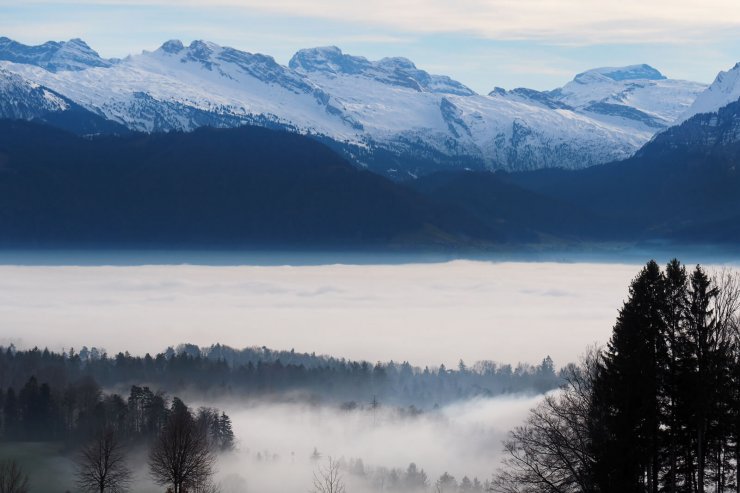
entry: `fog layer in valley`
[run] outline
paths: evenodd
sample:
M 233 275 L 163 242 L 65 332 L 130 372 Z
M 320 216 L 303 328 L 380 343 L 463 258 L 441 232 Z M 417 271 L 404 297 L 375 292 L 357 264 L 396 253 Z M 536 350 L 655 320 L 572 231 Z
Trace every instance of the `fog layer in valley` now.
M 56 349 L 87 346 L 105 347 L 108 351 L 156 352 L 182 341 L 205 346 L 218 342 L 235 347 L 258 346 L 306 351 L 372 361 L 409 361 L 414 365 L 456 366 L 459 359 L 539 363 L 546 354 L 554 357 L 557 367 L 578 359 L 589 345 L 607 341 L 630 281 L 642 267 L 635 264 L 537 263 L 500 263 L 457 261 L 436 264 L 288 266 L 57 266 L 0 266 L 0 345 L 38 346 Z M 505 393 L 493 398 L 475 397 L 421 410 L 376 401 L 370 387 L 367 395 L 350 404 L 317 399 L 308 394 L 288 393 L 267 398 L 224 391 L 219 398 L 205 402 L 204 394 L 187 396 L 192 406 L 217 406 L 230 414 L 238 443 L 237 450 L 220 456 L 215 479 L 223 493 L 252 492 L 277 493 L 310 491 L 314 472 L 331 457 L 340 461 L 348 492 L 363 493 L 386 491 L 413 493 L 429 490 L 442 473 L 486 481 L 500 464 L 503 438 L 543 396 Z M 147 474 L 143 450 L 131 458 L 136 470 L 135 491 L 158 491 Z M 408 487 L 403 482 L 410 463 L 426 472 L 425 488 Z M 52 458 L 45 468 L 71 470 L 69 458 Z
M 374 469 L 381 468 L 406 470 L 412 462 L 425 471 L 431 484 L 446 471 L 460 481 L 465 475 L 482 481 L 489 479 L 497 466 L 502 447 L 501 442 L 510 428 L 519 423 L 526 412 L 541 397 L 531 396 L 507 396 L 491 399 L 473 400 L 449 406 L 413 417 L 402 417 L 393 409 L 381 407 L 374 411 L 366 404 L 363 410 L 343 411 L 336 408 L 308 406 L 304 404 L 219 404 L 228 409 L 234 421 L 234 430 L 239 439 L 239 451 L 221 459 L 219 477 L 224 478 L 234 473 L 246 478 L 247 490 L 271 493 L 306 491 L 310 486 L 313 471 L 330 457 L 345 461 L 349 470 L 354 459 L 362 459 L 365 470 L 364 478 L 344 470 L 345 481 L 355 487 L 351 491 L 370 491 Z M 315 447 L 322 459 L 310 459 Z
M 490 478 L 498 465 L 502 451 L 501 442 L 510 428 L 516 425 L 541 396 L 512 395 L 488 399 L 476 399 L 413 416 L 399 414 L 398 410 L 381 405 L 374 411 L 369 405 L 350 411 L 328 406 L 313 406 L 305 403 L 281 404 L 262 402 L 208 402 L 203 404 L 225 408 L 232 418 L 238 442 L 236 451 L 219 454 L 214 481 L 223 493 L 304 493 L 310 491 L 314 473 L 326 464 L 329 456 L 340 462 L 343 481 L 353 493 L 392 491 L 399 493 L 418 493 L 429 490 L 443 473 L 452 474 L 458 483 L 466 476 L 471 480 L 477 478 L 481 483 Z M 34 491 L 74 491 L 75 462 L 69 452 L 63 454 L 59 444 L 24 444 L 0 450 L 0 458 L 12 457 L 34 465 L 30 481 Z M 128 449 L 127 462 L 133 471 L 132 492 L 153 493 L 164 490 L 153 483 L 148 473 L 147 448 Z M 427 488 L 404 487 L 403 483 L 406 471 L 412 462 L 428 476 Z
M 455 365 L 460 358 L 469 363 L 484 359 L 513 363 L 524 361 L 536 363 L 549 353 L 559 366 L 575 359 L 590 343 L 606 341 L 630 280 L 639 269 L 639 265 L 569 263 L 495 263 L 471 261 L 455 261 L 436 264 L 288 266 L 148 266 L 98 267 L 0 266 L 0 344 L 47 347 L 59 350 L 82 345 L 104 347 L 110 352 L 154 353 L 182 341 L 206 346 L 218 342 L 236 347 L 259 346 L 329 354 L 353 359 L 409 361 L 418 365 Z

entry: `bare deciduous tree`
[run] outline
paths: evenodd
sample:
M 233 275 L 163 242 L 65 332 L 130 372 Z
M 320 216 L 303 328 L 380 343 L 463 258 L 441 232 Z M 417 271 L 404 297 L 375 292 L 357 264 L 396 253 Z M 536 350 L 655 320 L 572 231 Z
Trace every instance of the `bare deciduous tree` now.
M 593 462 L 588 441 L 589 405 L 592 386 L 598 367 L 600 352 L 594 348 L 587 353 L 581 366 L 570 365 L 565 371 L 566 383 L 557 394 L 547 396 L 544 401 L 530 412 L 525 424 L 514 429 L 504 446 L 507 457 L 494 479 L 490 491 L 504 493 L 528 493 L 544 491 L 555 493 L 573 493 L 591 490 L 589 473 Z
M 8 460 L 0 462 L 0 493 L 28 493 L 29 490 L 28 477 L 23 471 L 16 461 L 12 460 Z
M 319 466 L 315 472 L 314 472 L 312 493 L 345 493 L 346 491 L 344 481 L 340 471 L 340 464 L 329 456 L 327 466 Z
M 718 294 L 714 300 L 713 312 L 718 325 L 724 337 L 732 339 L 734 344 L 738 344 L 740 323 L 738 316 L 740 313 L 740 274 L 736 271 L 728 269 L 723 269 L 713 275 L 713 284 L 719 288 Z
M 123 492 L 127 490 L 131 480 L 131 471 L 126 464 L 124 449 L 118 438 L 112 430 L 105 430 L 99 434 L 87 445 L 81 450 L 77 460 L 77 483 L 81 490 L 86 491 L 103 493 L 107 492 L 114 493 Z
M 169 417 L 165 426 L 153 445 L 149 457 L 150 474 L 159 485 L 170 485 L 173 493 L 181 493 L 208 485 L 212 476 L 215 462 L 215 457 L 209 446 L 208 439 L 204 431 L 197 426 L 189 410 L 173 405 L 173 411 Z

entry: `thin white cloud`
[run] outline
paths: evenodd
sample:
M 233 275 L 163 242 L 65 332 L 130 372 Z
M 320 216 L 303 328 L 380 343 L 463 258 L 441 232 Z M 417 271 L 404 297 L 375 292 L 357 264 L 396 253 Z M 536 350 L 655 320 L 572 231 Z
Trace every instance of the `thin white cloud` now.
M 600 1 L 588 0 L 377 0 L 362 2 L 349 2 L 345 0 L 318 0 L 310 2 L 302 0 L 167 0 L 77 0 L 77 4 L 132 6 L 183 6 L 197 9 L 230 8 L 258 12 L 363 24 L 388 28 L 410 33 L 466 33 L 491 39 L 534 40 L 580 44 L 605 43 L 685 42 L 735 34 L 740 25 L 740 7 L 735 0 L 706 0 L 702 2 L 682 0 L 604 0 Z M 32 0 L 28 3 L 62 5 L 70 3 L 62 0 Z

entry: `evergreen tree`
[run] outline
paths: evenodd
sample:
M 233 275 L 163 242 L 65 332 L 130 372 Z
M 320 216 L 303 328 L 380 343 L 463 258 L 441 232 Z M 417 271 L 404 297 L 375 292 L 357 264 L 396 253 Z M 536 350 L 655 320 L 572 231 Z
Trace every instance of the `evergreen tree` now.
M 541 406 L 531 411 L 525 426 L 514 429 L 506 446 L 512 457 L 503 461 L 506 466 L 492 484 L 496 491 L 513 492 L 528 491 L 523 485 L 548 484 L 547 491 L 570 492 L 599 492 L 692 493 L 740 491 L 740 277 L 726 273 L 713 281 L 699 265 L 689 276 L 679 261 L 672 260 L 663 274 L 655 262 L 648 263 L 631 284 L 628 298 L 620 312 L 608 347 L 599 355 L 591 384 L 564 387 L 561 399 L 571 395 L 586 395 L 588 405 L 575 407 Z M 564 461 L 563 444 L 581 443 L 587 445 L 581 472 Z M 574 426 L 579 420 L 568 420 L 569 428 L 552 427 L 569 414 L 562 409 L 582 409 L 586 411 L 586 427 Z M 591 481 L 581 480 L 587 472 Z
M 728 448 L 726 428 L 732 404 L 728 399 L 732 395 L 728 391 L 731 379 L 732 363 L 731 338 L 724 323 L 716 317 L 715 308 L 720 290 L 698 265 L 690 276 L 687 303 L 681 369 L 682 377 L 681 394 L 687 426 L 693 436 L 691 447 L 694 457 L 690 468 L 696 471 L 692 480 L 696 485 L 696 493 L 703 493 L 711 482 L 721 490 L 726 482 L 727 468 L 725 456 Z
M 687 283 L 688 277 L 685 268 L 678 260 L 674 259 L 666 266 L 665 275 L 663 315 L 665 326 L 663 351 L 660 355 L 660 364 L 662 368 L 659 395 L 664 422 L 661 445 L 665 453 L 665 470 L 661 479 L 667 493 L 676 493 L 681 485 L 691 485 L 689 470 L 685 467 L 688 462 L 685 455 L 680 452 L 685 448 L 690 453 L 690 437 L 686 436 L 686 423 L 682 421 L 679 411 L 679 363 L 682 352 L 683 337 L 682 333 L 687 303 Z
M 593 453 L 596 460 L 594 479 L 600 490 L 606 492 L 646 491 L 657 493 L 661 466 L 659 448 L 661 413 L 658 396 L 661 374 L 659 359 L 664 352 L 662 335 L 666 331 L 662 315 L 664 310 L 664 278 L 657 263 L 651 260 L 630 285 L 629 297 L 620 311 L 594 389 L 592 417 Z
M 18 434 L 18 405 L 15 390 L 11 387 L 7 392 L 4 401 L 3 412 L 4 416 L 5 438 L 12 440 L 16 439 Z
M 228 451 L 233 450 L 235 446 L 235 438 L 230 417 L 223 412 L 222 411 L 220 418 L 218 418 L 218 422 L 220 439 L 220 446 L 221 450 Z

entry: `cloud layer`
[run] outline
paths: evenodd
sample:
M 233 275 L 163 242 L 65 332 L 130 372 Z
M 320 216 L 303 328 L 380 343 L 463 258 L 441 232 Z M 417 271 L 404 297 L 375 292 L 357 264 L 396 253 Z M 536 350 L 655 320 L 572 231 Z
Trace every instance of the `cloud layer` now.
M 271 55 L 284 65 L 298 49 L 335 44 L 347 52 L 375 59 L 390 56 L 406 56 L 427 71 L 448 75 L 487 95 L 495 86 L 551 89 L 561 86 L 578 73 L 595 67 L 650 63 L 670 77 L 710 83 L 718 72 L 736 64 L 740 47 L 740 6 L 729 0 L 690 1 L 590 0 L 425 0 L 350 2 L 342 0 L 274 0 L 268 2 L 257 0 L 11 0 L 0 6 L 0 34 L 28 43 L 82 37 L 105 57 L 123 57 L 159 47 L 166 39 L 205 39 L 243 50 Z
M 3 328 L 0 344 L 18 340 L 24 346 L 38 345 L 58 349 L 84 345 L 104 347 L 109 351 L 155 352 L 181 342 L 209 345 L 218 342 L 238 347 L 259 346 L 329 354 L 356 359 L 409 361 L 419 365 L 457 364 L 460 358 L 470 363 L 484 358 L 513 363 L 521 361 L 538 362 L 549 353 L 559 365 L 576 359 L 589 344 L 606 342 L 630 280 L 640 267 L 634 265 L 533 263 L 499 263 L 457 261 L 439 264 L 242 267 L 188 266 L 86 267 L 0 266 L 0 324 Z
M 409 33 L 468 33 L 486 38 L 516 40 L 535 39 L 566 43 L 642 43 L 650 41 L 671 43 L 703 40 L 708 36 L 731 36 L 740 25 L 740 8 L 733 0 L 707 0 L 703 2 L 660 0 L 606 0 L 596 2 L 592 0 L 425 0 L 375 0 L 367 2 L 348 2 L 344 0 L 318 0 L 310 3 L 300 0 L 274 0 L 267 2 L 260 0 L 83 0 L 74 3 L 116 6 L 151 5 L 186 7 L 196 9 L 230 8 L 235 10 L 264 12 L 278 15 L 321 19 L 386 28 Z M 32 0 L 28 3 L 52 5 L 69 4 L 68 0 Z

